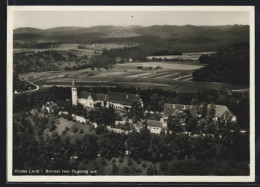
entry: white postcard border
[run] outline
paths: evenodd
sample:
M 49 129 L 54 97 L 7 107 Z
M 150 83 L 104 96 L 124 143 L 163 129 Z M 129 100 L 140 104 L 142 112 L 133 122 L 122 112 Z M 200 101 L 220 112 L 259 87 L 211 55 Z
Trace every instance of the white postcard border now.
M 10 182 L 254 182 L 255 180 L 255 17 L 254 6 L 8 6 L 7 13 L 7 88 L 7 161 L 7 181 Z M 250 13 L 250 175 L 248 176 L 16 176 L 12 175 L 12 167 L 13 165 L 12 160 L 13 156 L 12 147 L 13 143 L 12 134 L 12 127 L 13 123 L 12 119 L 13 111 L 13 40 L 13 13 L 16 11 L 249 11 Z

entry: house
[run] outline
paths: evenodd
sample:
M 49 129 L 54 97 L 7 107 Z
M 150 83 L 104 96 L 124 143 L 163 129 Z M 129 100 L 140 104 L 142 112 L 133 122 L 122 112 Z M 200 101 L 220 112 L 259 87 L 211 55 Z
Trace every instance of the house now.
M 117 128 L 112 128 L 111 126 L 107 126 L 107 130 L 110 131 L 117 133 L 121 133 L 122 135 L 122 133 L 127 134 L 130 132 L 128 131 L 127 131 Z
M 68 115 L 68 112 L 66 111 L 61 111 L 57 114 L 60 115 Z
M 87 121 L 86 120 L 84 117 L 73 114 L 72 115 L 73 119 L 79 122 L 86 124 Z
M 199 110 L 201 109 L 202 105 L 198 106 L 194 105 L 172 104 L 165 104 L 164 107 L 163 116 L 160 121 L 163 125 L 163 127 L 167 127 L 167 120 L 169 116 L 171 116 L 175 117 L 180 113 L 181 113 L 186 110 L 187 111 L 189 111 L 191 116 L 196 118 L 197 117 L 201 117 L 200 113 L 199 115 Z M 207 107 L 207 113 L 208 115 L 213 108 L 215 112 L 214 113 L 213 119 L 214 121 L 221 120 L 227 121 L 236 122 L 236 116 L 226 107 L 228 106 L 220 105 L 208 104 Z
M 209 112 L 213 107 L 215 110 L 215 114 L 213 118 L 214 121 L 217 121 L 218 119 L 226 121 L 229 121 L 236 122 L 236 116 L 226 107 L 228 106 L 220 105 L 210 105 L 210 103 L 207 107 L 208 114 Z
M 196 117 L 198 117 L 197 110 L 198 112 L 198 106 L 192 105 L 173 104 L 165 104 L 164 107 L 163 116 L 160 121 L 161 121 L 162 124 L 165 129 L 167 126 L 167 120 L 169 116 L 177 116 L 180 112 L 181 114 L 184 110 L 188 110 L 190 112 L 191 116 Z
M 152 120 L 148 120 L 147 123 L 147 127 L 150 131 L 152 133 L 156 134 L 160 134 L 162 130 L 162 123 L 160 121 Z
M 122 62 L 122 58 L 120 57 L 116 57 L 115 60 L 115 62 L 119 63 Z
M 71 159 L 78 159 L 78 156 L 76 155 L 74 155 L 69 158 Z
M 115 125 L 124 125 L 128 122 L 125 120 L 121 120 L 123 121 L 115 121 Z
M 51 114 L 57 111 L 58 109 L 58 108 L 57 104 L 52 102 L 52 101 L 48 102 L 45 102 L 47 103 L 43 105 L 41 110 L 46 113 Z

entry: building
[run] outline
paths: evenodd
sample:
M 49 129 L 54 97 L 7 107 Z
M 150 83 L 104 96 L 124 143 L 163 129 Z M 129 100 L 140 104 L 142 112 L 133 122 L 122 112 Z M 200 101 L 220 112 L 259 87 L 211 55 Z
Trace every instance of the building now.
M 147 123 L 147 127 L 150 131 L 152 133 L 156 134 L 160 134 L 162 130 L 162 123 L 160 121 L 152 120 L 148 120 Z
M 86 107 L 94 108 L 95 105 L 99 103 L 101 105 L 99 106 L 105 107 L 109 107 L 109 103 L 107 99 L 107 95 L 98 93 L 93 93 L 85 91 L 81 91 L 80 93 L 79 91 L 78 99 L 78 103 L 82 104 L 85 108 Z
M 73 78 L 72 86 L 71 91 L 72 89 L 72 105 L 76 105 L 79 103 L 83 105 L 84 107 L 93 108 L 99 103 L 101 108 L 102 107 L 107 107 L 107 108 L 111 107 L 118 110 L 124 110 L 126 111 L 130 109 L 133 104 L 137 102 L 139 103 L 141 107 L 143 107 L 143 103 L 140 96 L 135 94 L 122 93 L 118 92 L 107 92 L 107 94 L 97 93 L 93 93 L 85 91 L 82 91 L 78 93 L 77 90 L 74 79 Z
M 84 118 L 84 117 L 73 114 L 72 115 L 73 119 L 79 122 L 86 124 L 87 122 L 86 118 Z
M 113 92 L 107 92 L 107 95 L 108 101 L 111 107 L 118 110 L 129 110 L 134 103 L 139 102 L 141 106 L 142 107 L 143 107 L 143 103 L 139 95 L 125 93 Z
M 200 113 L 199 115 L 199 110 L 201 109 L 202 105 L 198 106 L 194 105 L 172 104 L 165 104 L 164 107 L 163 116 L 160 121 L 163 125 L 163 127 L 167 127 L 167 120 L 169 116 L 177 116 L 178 113 L 181 113 L 186 110 L 189 111 L 191 116 L 197 118 L 201 117 Z M 236 117 L 227 107 L 227 106 L 222 105 L 218 105 L 208 104 L 207 107 L 207 113 L 208 115 L 213 108 L 215 112 L 214 113 L 213 120 L 216 121 L 220 119 L 220 120 L 236 122 Z
M 219 119 L 226 121 L 230 121 L 235 122 L 236 120 L 236 116 L 226 107 L 228 106 L 220 105 L 210 105 L 210 103 L 207 107 L 208 114 L 209 112 L 212 108 L 212 106 L 215 110 L 215 114 L 213 118 L 214 121 L 217 121 Z
M 75 80 L 73 79 L 71 91 L 72 91 L 72 105 L 77 105 L 78 101 L 77 92 L 76 83 L 75 85 Z

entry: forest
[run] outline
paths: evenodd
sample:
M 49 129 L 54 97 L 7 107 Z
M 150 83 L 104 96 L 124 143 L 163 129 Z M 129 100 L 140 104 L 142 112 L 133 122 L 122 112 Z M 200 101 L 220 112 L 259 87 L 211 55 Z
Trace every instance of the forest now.
M 215 54 L 208 56 L 203 54 L 199 59 L 199 63 L 209 64 L 204 67 L 193 72 L 193 81 L 210 82 L 224 82 L 239 85 L 245 85 L 249 86 L 249 69 L 250 65 L 249 60 L 249 43 L 242 43 L 234 45 L 229 49 L 224 49 L 220 50 Z

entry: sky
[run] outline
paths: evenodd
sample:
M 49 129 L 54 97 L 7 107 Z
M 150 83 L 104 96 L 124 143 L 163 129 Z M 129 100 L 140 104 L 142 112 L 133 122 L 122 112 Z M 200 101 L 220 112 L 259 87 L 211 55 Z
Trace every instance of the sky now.
M 143 26 L 160 25 L 187 25 L 185 24 L 194 25 L 231 25 L 236 24 L 249 25 L 249 12 L 245 11 L 105 11 L 38 11 L 14 11 L 14 29 L 22 27 L 32 27 L 42 29 L 46 29 L 55 27 L 66 26 L 86 27 L 90 27 L 100 25 L 126 26 L 137 25 Z

